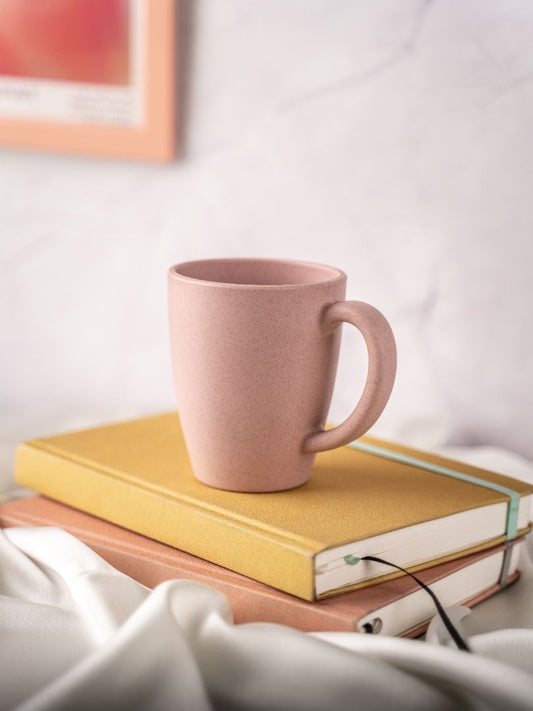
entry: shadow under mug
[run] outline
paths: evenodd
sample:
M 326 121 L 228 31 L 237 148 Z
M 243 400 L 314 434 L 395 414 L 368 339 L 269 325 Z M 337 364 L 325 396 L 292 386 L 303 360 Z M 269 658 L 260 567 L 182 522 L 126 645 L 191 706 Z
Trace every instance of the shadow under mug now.
M 396 348 L 391 328 L 382 314 L 369 304 L 357 301 L 344 301 L 347 277 L 341 270 L 328 266 L 296 261 L 261 259 L 213 259 L 177 264 L 168 270 L 169 317 L 172 364 L 181 424 L 194 472 L 199 481 L 217 488 L 245 492 L 267 492 L 298 487 L 309 478 L 316 452 L 345 445 L 365 433 L 376 421 L 389 399 L 396 373 Z M 345 422 L 329 430 L 323 430 L 333 391 L 343 322 L 350 323 L 362 332 L 368 351 L 368 373 L 361 399 Z

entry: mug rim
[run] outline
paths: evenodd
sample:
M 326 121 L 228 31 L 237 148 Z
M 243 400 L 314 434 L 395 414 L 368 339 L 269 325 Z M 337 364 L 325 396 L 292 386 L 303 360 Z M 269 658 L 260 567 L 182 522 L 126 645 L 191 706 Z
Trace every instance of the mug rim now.
M 309 261 L 278 258 L 267 258 L 243 257 L 236 258 L 230 257 L 228 258 L 215 258 L 192 260 L 175 264 L 168 269 L 168 276 L 179 281 L 206 285 L 214 287 L 230 289 L 253 289 L 278 290 L 310 288 L 332 284 L 347 278 L 345 272 L 338 268 L 329 265 Z M 221 263 L 255 264 L 288 265 L 293 267 L 310 268 L 330 273 L 330 278 L 317 279 L 312 281 L 296 283 L 292 282 L 285 284 L 237 283 L 229 281 L 215 281 L 180 273 L 180 269 L 208 264 Z

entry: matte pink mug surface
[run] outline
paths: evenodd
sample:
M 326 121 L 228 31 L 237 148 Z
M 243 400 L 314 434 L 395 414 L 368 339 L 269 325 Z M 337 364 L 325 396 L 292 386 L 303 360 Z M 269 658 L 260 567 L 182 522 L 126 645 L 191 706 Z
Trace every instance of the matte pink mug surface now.
M 203 483 L 217 488 L 246 492 L 267 492 L 293 488 L 308 481 L 316 452 L 341 446 L 364 434 L 376 421 L 389 399 L 396 373 L 396 349 L 393 334 L 383 315 L 370 305 L 357 301 L 345 301 L 346 275 L 336 268 L 305 262 L 259 259 L 215 259 L 183 263 L 168 269 L 170 338 L 173 372 L 181 423 L 195 476 Z M 351 415 L 340 426 L 323 430 L 333 391 L 343 322 L 350 323 L 361 331 L 368 349 L 368 375 L 362 395 Z

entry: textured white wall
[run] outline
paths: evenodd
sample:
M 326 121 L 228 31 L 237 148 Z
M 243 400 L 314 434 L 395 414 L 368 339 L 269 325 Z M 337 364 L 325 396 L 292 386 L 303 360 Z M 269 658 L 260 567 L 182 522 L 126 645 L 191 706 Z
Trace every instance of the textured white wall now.
M 199 0 L 183 4 L 185 48 L 181 79 L 183 155 L 173 166 L 163 167 L 4 151 L 0 153 L 0 312 L 1 442 L 0 484 L 9 482 L 14 442 L 27 437 L 173 407 L 166 327 L 166 266 L 182 260 L 212 256 L 274 256 L 315 260 L 343 267 L 349 277 L 349 297 L 370 301 L 388 316 L 398 337 L 399 369 L 396 390 L 375 432 L 427 446 L 455 443 L 502 445 L 532 457 L 533 338 L 531 329 L 532 287 L 533 165 L 533 7 L 520 0 L 377 0 Z M 345 417 L 362 385 L 365 363 L 361 340 L 347 329 L 331 419 Z

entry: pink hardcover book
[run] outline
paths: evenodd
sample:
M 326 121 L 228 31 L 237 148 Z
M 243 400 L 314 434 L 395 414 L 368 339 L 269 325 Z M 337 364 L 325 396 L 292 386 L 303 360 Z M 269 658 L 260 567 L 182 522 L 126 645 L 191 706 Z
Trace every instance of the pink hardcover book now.
M 184 578 L 210 585 L 228 596 L 232 604 L 235 624 L 262 621 L 283 624 L 305 631 L 355 631 L 414 637 L 422 633 L 436 612 L 434 605 L 428 594 L 410 578 L 406 576 L 325 600 L 308 602 L 181 551 L 41 496 L 36 496 L 3 504 L 0 508 L 0 523 L 1 527 L 20 526 L 57 526 L 72 534 L 92 549 L 115 568 L 151 588 L 168 579 Z M 517 540 L 509 549 L 503 544 L 420 572 L 416 575 L 435 592 L 445 607 L 458 604 L 474 605 L 516 581 L 519 575 L 517 567 L 521 541 Z

